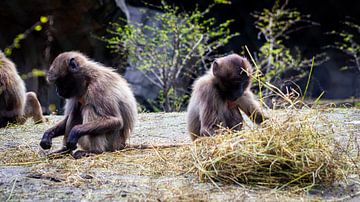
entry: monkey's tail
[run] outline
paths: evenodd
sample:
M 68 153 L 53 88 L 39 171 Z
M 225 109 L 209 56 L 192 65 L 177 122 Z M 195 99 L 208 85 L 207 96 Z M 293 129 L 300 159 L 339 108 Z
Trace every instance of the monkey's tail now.
M 188 146 L 191 144 L 168 144 L 160 145 L 162 144 L 157 145 L 147 144 L 136 144 L 132 145 L 128 145 L 124 148 L 137 149 L 157 149 L 170 148 L 177 147 Z

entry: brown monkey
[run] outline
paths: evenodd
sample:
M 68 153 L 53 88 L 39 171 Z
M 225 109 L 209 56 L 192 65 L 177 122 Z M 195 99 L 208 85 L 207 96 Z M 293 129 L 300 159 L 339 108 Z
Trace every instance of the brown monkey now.
M 42 111 L 41 106 L 34 92 L 30 92 L 26 93 L 25 85 L 23 80 L 19 76 L 14 63 L 10 60 L 0 51 L 0 127 L 5 127 L 8 123 L 14 123 L 23 124 L 27 118 L 32 117 L 35 123 L 38 123 L 46 121 L 42 115 Z
M 52 138 L 64 135 L 63 144 L 63 148 L 54 153 L 72 152 L 73 157 L 78 158 L 94 153 L 99 153 L 123 149 L 126 141 L 133 130 L 135 121 L 137 114 L 137 107 L 135 98 L 127 82 L 118 74 L 111 69 L 104 66 L 91 60 L 79 52 L 66 52 L 57 56 L 53 62 L 47 74 L 47 81 L 56 85 L 57 93 L 62 97 L 66 99 L 65 112 L 65 118 L 55 126 L 47 130 L 43 136 L 40 145 L 43 149 L 50 149 Z M 77 145 L 80 146 L 80 150 L 76 151 Z
M 212 67 L 205 75 L 196 80 L 193 86 L 193 90 L 188 107 L 187 123 L 189 132 L 192 140 L 194 140 L 200 136 L 209 136 L 213 135 L 219 126 L 240 130 L 243 123 L 243 119 L 239 109 L 240 109 L 256 123 L 259 124 L 266 118 L 259 104 L 255 99 L 250 89 L 251 81 L 252 68 L 247 59 L 236 54 L 231 54 L 217 59 L 213 62 Z

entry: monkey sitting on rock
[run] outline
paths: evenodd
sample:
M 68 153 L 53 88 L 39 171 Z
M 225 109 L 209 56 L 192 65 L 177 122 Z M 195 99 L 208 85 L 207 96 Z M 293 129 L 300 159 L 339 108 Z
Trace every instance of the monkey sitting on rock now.
M 62 53 L 55 58 L 47 74 L 47 79 L 49 83 L 55 84 L 58 95 L 66 99 L 65 110 L 65 118 L 53 127 L 47 130 L 44 134 L 39 145 L 44 149 L 50 149 L 52 145 L 52 139 L 59 136 L 63 136 L 63 147 L 60 149 L 49 154 L 64 153 L 71 153 L 73 157 L 77 159 L 82 157 L 105 152 L 119 150 L 126 148 L 146 149 L 155 148 L 165 148 L 183 146 L 179 144 L 155 145 L 138 144 L 140 145 L 127 145 L 126 142 L 133 130 L 137 115 L 137 104 L 134 96 L 126 80 L 113 70 L 93 61 L 79 52 L 72 51 Z
M 15 64 L 11 60 L 6 57 L 2 51 L 0 51 L 0 128 L 8 125 L 9 124 L 24 124 L 27 119 L 28 118 L 32 117 L 35 123 L 41 123 L 45 121 L 45 119 L 42 114 L 41 106 L 34 92 L 26 92 L 25 83 L 18 74 Z
M 227 56 L 219 58 L 214 61 L 210 70 L 203 76 L 196 80 L 193 86 L 193 90 L 188 107 L 187 121 L 188 129 L 190 136 L 193 141 L 202 136 L 211 136 L 215 134 L 216 130 L 220 127 L 231 128 L 231 129 L 240 130 L 243 124 L 243 118 L 240 111 L 241 110 L 253 121 L 258 124 L 262 123 L 266 118 L 260 106 L 259 102 L 255 100 L 254 96 L 250 89 L 251 85 L 252 72 L 252 68 L 247 59 L 236 54 L 232 54 Z
M 80 52 L 66 52 L 57 56 L 53 62 L 47 74 L 47 79 L 49 83 L 55 84 L 58 95 L 66 99 L 65 112 L 65 118 L 56 125 L 45 132 L 39 145 L 44 149 L 50 149 L 52 144 L 52 138 L 63 136 L 63 148 L 53 153 L 72 152 L 73 158 L 78 158 L 107 151 L 113 151 L 122 149 L 126 146 L 125 143 L 133 129 L 137 113 L 137 107 L 135 98 L 127 82 L 117 73 L 113 70 L 91 60 Z M 81 147 L 76 150 L 77 146 Z

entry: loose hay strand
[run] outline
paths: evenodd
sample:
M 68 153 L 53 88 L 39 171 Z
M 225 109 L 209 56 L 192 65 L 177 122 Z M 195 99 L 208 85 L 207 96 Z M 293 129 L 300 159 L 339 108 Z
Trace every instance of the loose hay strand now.
M 15 178 L 13 184 L 9 195 L 7 199 L 6 198 L 6 202 L 10 201 L 12 196 L 13 196 L 13 194 L 17 180 L 17 178 Z

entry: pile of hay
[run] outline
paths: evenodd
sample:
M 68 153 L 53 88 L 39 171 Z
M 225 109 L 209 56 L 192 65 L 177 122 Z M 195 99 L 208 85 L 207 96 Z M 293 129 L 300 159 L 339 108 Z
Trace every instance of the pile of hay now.
M 312 110 L 305 113 L 292 109 L 285 114 L 279 117 L 274 117 L 265 124 L 266 126 L 253 129 L 247 129 L 237 132 L 225 129 L 219 131 L 220 135 L 214 137 L 198 139 L 189 151 L 195 168 L 201 180 L 206 181 L 231 183 L 262 186 L 273 188 L 280 188 L 289 187 L 299 189 L 309 188 L 314 185 L 319 184 L 328 185 L 345 177 L 345 170 L 351 162 L 344 152 L 340 152 L 336 147 L 334 140 L 334 133 L 329 123 L 325 123 L 321 121 L 321 116 L 316 114 Z

